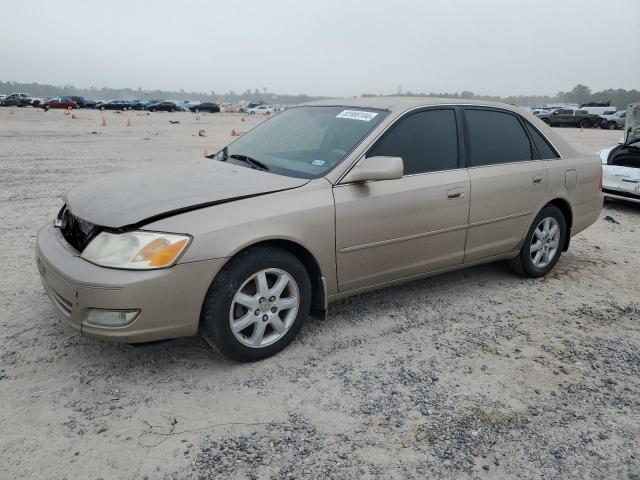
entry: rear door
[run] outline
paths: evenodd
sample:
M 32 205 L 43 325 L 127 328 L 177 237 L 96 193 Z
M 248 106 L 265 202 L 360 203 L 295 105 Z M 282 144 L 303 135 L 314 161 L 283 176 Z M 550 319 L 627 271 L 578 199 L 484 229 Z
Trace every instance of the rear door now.
M 464 111 L 468 169 L 471 182 L 471 197 L 468 234 L 465 252 L 465 262 L 488 258 L 517 250 L 545 196 L 548 182 L 547 162 L 540 159 L 531 137 L 519 116 L 509 111 L 491 108 L 465 107 Z
M 336 245 L 338 284 L 341 292 L 383 283 L 459 264 L 463 259 L 469 209 L 469 178 L 462 161 L 458 136 L 459 125 L 455 110 L 450 108 L 434 108 L 409 113 L 398 120 L 367 152 L 367 156 L 397 156 L 403 158 L 405 173 L 402 179 L 335 185 L 334 192 L 336 215 Z

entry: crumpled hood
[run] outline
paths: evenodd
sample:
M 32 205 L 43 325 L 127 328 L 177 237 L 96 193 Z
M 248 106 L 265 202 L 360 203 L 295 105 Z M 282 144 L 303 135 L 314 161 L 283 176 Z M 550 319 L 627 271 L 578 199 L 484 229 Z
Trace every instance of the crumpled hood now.
M 625 127 L 624 144 L 628 145 L 632 143 L 640 141 L 640 102 L 634 103 L 628 105 L 627 109 Z
M 96 176 L 85 181 L 67 193 L 63 198 L 71 212 L 79 218 L 100 226 L 114 228 L 143 224 L 154 219 L 208 206 L 258 195 L 300 187 L 310 180 L 284 176 L 210 159 L 183 161 L 171 166 L 156 166 L 146 169 L 121 172 Z

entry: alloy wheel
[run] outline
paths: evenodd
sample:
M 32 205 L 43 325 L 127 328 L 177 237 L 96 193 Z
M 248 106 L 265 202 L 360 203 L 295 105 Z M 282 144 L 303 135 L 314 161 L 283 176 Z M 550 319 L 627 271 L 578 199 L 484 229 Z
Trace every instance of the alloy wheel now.
M 535 229 L 531 239 L 530 254 L 533 265 L 538 268 L 545 268 L 551 263 L 555 256 L 559 247 L 560 237 L 560 227 L 558 221 L 553 217 L 546 217 L 539 223 Z
M 262 348 L 274 343 L 284 336 L 294 323 L 297 315 L 300 303 L 300 296 L 297 284 L 293 277 L 284 270 L 273 268 L 261 270 L 248 278 L 236 292 L 230 305 L 229 319 L 231 330 L 235 338 L 244 345 L 253 348 Z

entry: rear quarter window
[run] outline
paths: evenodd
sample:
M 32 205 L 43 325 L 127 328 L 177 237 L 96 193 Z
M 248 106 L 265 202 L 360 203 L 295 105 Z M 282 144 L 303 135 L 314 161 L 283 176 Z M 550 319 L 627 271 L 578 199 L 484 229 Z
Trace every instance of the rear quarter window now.
M 537 149 L 540 159 L 555 159 L 560 157 L 555 150 L 541 133 L 527 121 L 524 121 L 526 127 Z

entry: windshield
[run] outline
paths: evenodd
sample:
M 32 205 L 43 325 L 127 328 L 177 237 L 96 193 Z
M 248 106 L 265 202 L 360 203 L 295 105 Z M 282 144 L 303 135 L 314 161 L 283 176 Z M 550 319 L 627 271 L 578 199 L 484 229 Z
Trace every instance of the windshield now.
M 317 178 L 324 175 L 338 165 L 388 114 L 381 110 L 340 107 L 309 107 L 291 108 L 274 116 L 231 144 L 223 151 L 218 153 L 215 158 L 246 166 L 252 165 L 236 157 L 250 158 L 267 167 L 269 171 L 289 176 L 305 178 Z

